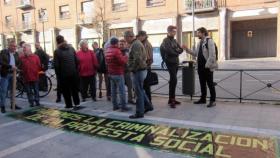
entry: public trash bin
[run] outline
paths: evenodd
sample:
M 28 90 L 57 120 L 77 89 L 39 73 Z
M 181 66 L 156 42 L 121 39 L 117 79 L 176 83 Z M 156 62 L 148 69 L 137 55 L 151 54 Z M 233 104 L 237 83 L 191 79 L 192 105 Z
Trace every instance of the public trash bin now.
M 182 67 L 182 93 L 185 95 L 190 95 L 192 97 L 194 95 L 195 91 L 195 72 L 194 61 L 187 61 L 183 63 L 188 63 Z

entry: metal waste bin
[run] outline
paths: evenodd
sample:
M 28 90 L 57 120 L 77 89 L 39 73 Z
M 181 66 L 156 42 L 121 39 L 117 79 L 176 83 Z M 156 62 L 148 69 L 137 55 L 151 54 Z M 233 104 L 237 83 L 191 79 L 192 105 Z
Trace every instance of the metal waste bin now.
M 195 72 L 194 61 L 188 61 L 184 63 L 187 63 L 187 65 L 182 67 L 182 93 L 185 95 L 190 95 L 192 97 L 194 95 L 195 91 Z

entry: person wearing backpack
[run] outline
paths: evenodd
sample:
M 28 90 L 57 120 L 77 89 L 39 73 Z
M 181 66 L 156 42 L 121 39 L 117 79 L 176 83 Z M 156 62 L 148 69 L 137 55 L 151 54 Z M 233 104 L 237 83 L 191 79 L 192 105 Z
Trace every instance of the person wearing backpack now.
M 169 99 L 168 104 L 169 104 L 171 108 L 176 108 L 176 105 L 178 105 L 181 103 L 175 99 L 175 95 L 177 83 L 177 75 L 179 64 L 179 54 L 183 53 L 183 49 L 182 48 L 174 37 L 175 37 L 177 29 L 177 27 L 175 26 L 170 25 L 167 29 L 168 34 L 166 38 L 163 41 L 160 47 L 160 50 L 163 61 L 162 66 L 165 62 L 165 64 L 168 70 L 170 76 L 169 87 Z
M 216 94 L 215 87 L 213 79 L 213 75 L 214 71 L 218 68 L 217 59 L 217 48 L 214 41 L 208 36 L 208 32 L 206 28 L 202 27 L 198 29 L 197 30 L 197 35 L 200 40 L 194 52 L 188 48 L 184 47 L 185 50 L 186 48 L 186 52 L 196 57 L 197 57 L 197 68 L 199 77 L 201 92 L 201 96 L 199 100 L 193 103 L 196 104 L 206 104 L 207 90 L 206 84 L 207 84 L 210 92 L 210 103 L 206 106 L 209 108 L 215 106 L 216 106 Z

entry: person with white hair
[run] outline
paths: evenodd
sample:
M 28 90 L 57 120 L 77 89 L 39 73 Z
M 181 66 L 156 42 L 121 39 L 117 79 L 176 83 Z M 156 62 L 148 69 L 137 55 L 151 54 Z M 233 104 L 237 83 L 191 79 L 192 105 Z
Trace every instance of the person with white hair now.
M 96 56 L 93 51 L 88 48 L 88 42 L 85 40 L 81 40 L 79 44 L 80 45 L 80 49 L 81 50 L 77 51 L 77 58 L 79 62 L 78 67 L 80 77 L 81 87 L 82 101 L 86 101 L 86 99 L 88 96 L 88 91 L 90 85 L 91 92 L 91 96 L 93 101 L 96 101 L 96 74 L 98 66 L 98 62 Z
M 21 63 L 20 68 L 20 69 L 22 72 L 25 88 L 27 92 L 28 99 L 30 106 L 31 107 L 36 106 L 40 106 L 39 97 L 39 73 L 42 69 L 41 64 L 39 57 L 35 54 L 32 53 L 30 44 L 24 44 L 23 47 L 23 54 L 20 58 Z

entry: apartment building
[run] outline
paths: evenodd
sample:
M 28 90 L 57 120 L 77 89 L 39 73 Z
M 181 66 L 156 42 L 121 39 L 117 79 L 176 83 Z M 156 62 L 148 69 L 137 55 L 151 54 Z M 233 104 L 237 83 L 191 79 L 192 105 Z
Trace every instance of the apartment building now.
M 192 0 L 2 0 L 0 6 L 0 19 L 1 23 L 0 28 L 0 48 L 4 46 L 11 39 L 23 40 L 32 44 L 37 41 L 44 45 L 48 53 L 51 55 L 55 47 L 55 36 L 59 34 L 64 35 L 70 45 L 71 44 L 77 49 L 79 40 L 86 39 L 91 43 L 95 40 L 101 44 L 103 40 L 111 36 L 121 37 L 124 31 L 128 30 L 132 30 L 136 33 L 140 30 L 146 30 L 149 36 L 149 39 L 154 47 L 158 47 L 166 35 L 166 29 L 168 25 L 174 25 L 178 26 L 177 38 L 179 42 L 183 43 L 191 47 L 193 40 L 192 41 L 193 20 L 192 13 Z M 195 7 L 194 28 L 205 27 L 209 30 L 211 36 L 215 41 L 219 48 L 219 60 L 228 60 L 238 58 L 245 58 L 268 57 L 280 58 L 280 33 L 279 29 L 280 23 L 277 17 L 280 17 L 279 8 L 279 0 L 252 0 L 248 1 L 238 0 L 195 0 L 194 5 Z

